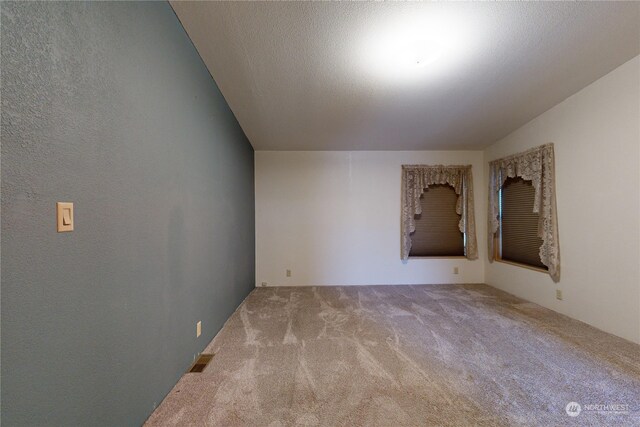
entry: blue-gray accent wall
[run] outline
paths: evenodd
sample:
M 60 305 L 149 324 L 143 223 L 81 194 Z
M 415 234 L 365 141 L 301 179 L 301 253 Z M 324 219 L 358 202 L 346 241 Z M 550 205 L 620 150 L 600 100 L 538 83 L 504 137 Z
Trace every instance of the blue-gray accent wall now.
M 57 3 L 1 2 L 1 16 L 1 361 L 2 425 L 134 426 L 142 423 L 190 365 L 195 354 L 202 351 L 254 285 L 254 200 L 253 149 L 168 3 L 151 2 Z M 75 230 L 69 233 L 56 233 L 56 201 L 74 202 Z M 196 339 L 196 321 L 203 322 L 203 335 Z

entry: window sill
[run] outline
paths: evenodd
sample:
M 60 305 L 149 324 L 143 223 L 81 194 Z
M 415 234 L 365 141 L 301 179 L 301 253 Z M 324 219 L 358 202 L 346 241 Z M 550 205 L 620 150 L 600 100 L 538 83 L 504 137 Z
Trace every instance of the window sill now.
M 450 256 L 409 256 L 409 259 L 458 259 L 466 259 L 466 256 L 456 256 L 452 255 Z
M 502 259 L 496 258 L 494 261 L 519 267 L 538 272 L 547 274 L 549 273 L 547 269 L 543 269 L 541 268 L 528 265 L 511 261 L 504 260 Z

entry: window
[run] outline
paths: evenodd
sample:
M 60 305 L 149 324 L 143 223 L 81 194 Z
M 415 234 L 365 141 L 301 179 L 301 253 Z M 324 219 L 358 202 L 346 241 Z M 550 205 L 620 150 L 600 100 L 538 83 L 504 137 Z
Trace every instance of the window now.
M 524 180 L 519 177 L 507 179 L 499 192 L 499 215 L 500 223 L 497 235 L 498 242 L 497 249 L 497 258 L 506 261 L 513 262 L 545 270 L 549 269 L 541 261 L 539 253 L 543 241 L 538 235 L 539 214 L 534 211 L 533 207 L 535 195 L 535 190 L 530 180 Z
M 429 186 L 424 192 L 420 198 L 422 213 L 415 216 L 415 232 L 411 234 L 411 248 L 409 256 L 413 257 L 428 256 L 464 256 L 464 235 L 459 230 L 461 215 L 456 213 L 456 205 L 458 197 L 453 187 L 446 184 Z
M 555 161 L 553 142 L 529 150 L 494 160 L 489 162 L 488 225 L 488 257 L 490 262 L 499 259 L 523 265 L 529 265 L 541 271 L 547 271 L 552 280 L 557 283 L 560 279 L 560 255 L 555 188 Z
M 402 165 L 401 216 L 401 259 L 406 262 L 410 256 L 463 256 L 470 260 L 478 259 L 477 242 L 475 232 L 475 226 L 472 170 L 471 165 Z M 462 238 L 462 251 L 459 244 Z M 413 248 L 415 242 L 419 247 Z

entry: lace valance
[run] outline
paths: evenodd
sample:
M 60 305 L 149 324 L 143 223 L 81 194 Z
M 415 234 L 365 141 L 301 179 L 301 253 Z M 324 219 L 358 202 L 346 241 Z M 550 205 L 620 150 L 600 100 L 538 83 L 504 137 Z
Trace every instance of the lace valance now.
M 556 282 L 560 280 L 560 256 L 559 249 L 555 191 L 555 168 L 553 144 L 546 144 L 527 151 L 489 162 L 489 202 L 488 225 L 489 236 L 488 241 L 489 249 L 488 254 L 490 263 L 494 260 L 494 235 L 498 230 L 500 222 L 499 191 L 508 178 L 520 177 L 525 180 L 530 180 L 535 190 L 535 195 L 533 211 L 539 214 L 538 235 L 543 241 L 539 251 L 540 260 L 546 266 L 552 279 Z
M 456 211 L 461 217 L 459 224 L 459 230 L 465 234 L 465 256 L 469 259 L 477 259 L 477 242 L 476 238 L 473 193 L 473 186 L 471 166 L 415 165 L 402 165 L 402 201 L 401 224 L 401 258 L 407 261 L 411 248 L 411 235 L 415 230 L 415 216 L 422 213 L 420 197 L 430 185 L 445 184 L 451 185 L 458 196 L 456 207 Z

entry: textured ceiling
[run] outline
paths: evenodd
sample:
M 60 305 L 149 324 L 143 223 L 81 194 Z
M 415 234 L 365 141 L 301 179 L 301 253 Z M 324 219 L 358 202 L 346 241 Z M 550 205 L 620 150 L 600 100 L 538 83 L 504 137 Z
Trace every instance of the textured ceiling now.
M 172 2 L 173 7 L 251 142 L 256 150 L 379 150 L 480 149 L 499 139 L 610 71 L 640 53 L 640 3 L 508 2 L 492 3 L 234 2 Z M 386 68 L 370 61 L 378 48 L 411 25 L 434 28 L 434 20 L 446 19 L 445 30 L 462 38 L 464 49 L 449 49 L 450 57 L 446 63 L 426 65 L 411 76 L 405 76 L 391 60 Z

